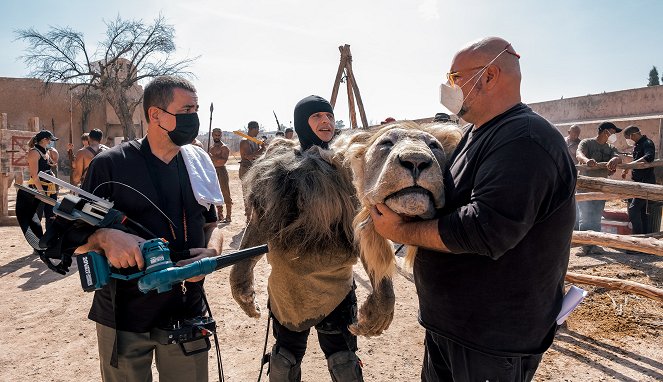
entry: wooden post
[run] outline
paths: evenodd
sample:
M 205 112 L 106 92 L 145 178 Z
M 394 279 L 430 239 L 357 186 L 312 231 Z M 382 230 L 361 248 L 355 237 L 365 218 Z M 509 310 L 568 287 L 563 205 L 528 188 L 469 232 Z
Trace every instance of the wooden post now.
M 357 101 L 357 106 L 358 106 L 363 127 L 367 129 L 368 124 L 364 109 L 363 102 L 361 98 L 358 86 L 355 79 L 354 74 L 352 67 L 352 55 L 350 51 L 350 45 L 346 44 L 344 47 L 346 51 L 347 60 L 346 63 L 346 73 L 347 77 L 351 80 L 352 90 Z M 350 93 L 350 90 L 347 91 Z
M 341 51 L 341 56 L 339 65 L 333 87 L 330 103 L 334 108 L 335 106 L 341 79 L 346 65 L 346 55 L 345 57 L 343 46 L 338 46 L 340 53 Z
M 40 129 L 39 117 L 30 117 L 28 120 L 28 126 L 29 130 L 34 132 L 38 132 Z
M 572 238 L 573 244 L 606 246 L 612 248 L 637 251 L 663 257 L 663 241 L 653 237 L 638 237 L 627 235 L 621 235 L 603 232 L 587 231 L 574 231 Z
M 649 298 L 663 303 L 663 290 L 647 285 L 631 281 L 597 276 L 593 276 L 570 272 L 567 273 L 565 280 L 572 283 L 584 284 L 597 286 L 613 290 L 619 290 Z
M 347 87 L 348 103 L 349 115 L 352 129 L 356 129 L 358 127 L 357 124 L 356 114 L 355 107 L 355 101 L 351 81 L 352 83 L 352 78 L 346 74 L 346 83 Z M 347 74 L 347 68 L 346 71 Z
M 583 193 L 576 193 L 575 198 L 577 202 L 593 200 L 613 200 L 622 199 L 625 197 L 619 195 L 611 194 L 600 192 L 585 192 Z
M 578 176 L 577 185 L 577 189 L 584 191 L 595 191 L 618 195 L 631 198 L 633 197 L 656 201 L 663 201 L 663 186 L 654 184 L 650 184 L 628 181 L 623 181 L 603 178 L 582 176 Z

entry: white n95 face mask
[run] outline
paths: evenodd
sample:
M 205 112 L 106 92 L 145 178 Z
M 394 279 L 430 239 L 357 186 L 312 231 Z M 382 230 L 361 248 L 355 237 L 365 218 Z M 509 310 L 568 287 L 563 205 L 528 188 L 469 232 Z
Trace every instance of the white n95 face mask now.
M 631 139 L 626 139 L 626 142 L 629 147 L 633 147 L 635 145 L 635 141 L 634 141 Z
M 440 100 L 441 104 L 449 110 L 453 114 L 458 114 L 461 110 L 463 105 L 464 99 L 463 91 L 459 86 L 454 84 L 453 86 L 444 83 L 440 85 Z
M 612 134 L 612 136 L 611 134 L 607 141 L 612 144 L 613 144 L 617 141 L 617 137 L 616 134 Z

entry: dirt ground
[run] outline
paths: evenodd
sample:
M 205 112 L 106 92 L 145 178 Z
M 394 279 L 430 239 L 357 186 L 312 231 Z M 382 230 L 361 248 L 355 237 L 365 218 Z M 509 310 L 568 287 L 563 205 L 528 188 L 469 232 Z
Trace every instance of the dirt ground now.
M 63 277 L 51 271 L 32 253 L 17 227 L 0 227 L 0 290 L 4 291 L 0 296 L 0 381 L 38 380 L 43 381 L 100 381 L 94 326 L 86 317 L 93 295 L 81 291 L 79 278 L 75 271 Z M 663 304 L 631 294 L 585 286 L 590 294 L 559 331 L 555 342 L 545 355 L 536 376 L 535 381 L 663 381 Z M 423 351 L 423 331 L 417 322 L 418 304 L 414 284 L 397 274 L 395 281 L 397 298 L 395 315 L 392 325 L 384 335 L 376 338 L 360 338 L 358 355 L 363 359 L 365 381 L 418 381 Z M 245 316 L 231 297 L 228 282 L 228 268 L 208 275 L 206 282 L 208 297 L 217 324 L 226 381 L 252 381 L 258 378 L 267 321 L 266 317 L 251 319 Z M 651 255 L 628 255 L 606 247 L 601 252 L 581 257 L 572 249 L 570 271 L 631 280 L 663 288 L 663 258 Z M 239 247 L 244 222 L 242 200 L 236 166 L 230 166 L 234 206 L 233 223 L 224 226 L 224 253 Z M 317 345 L 316 337 L 313 333 L 309 339 L 309 350 L 303 362 L 303 381 L 330 381 L 323 354 Z M 263 258 L 256 267 L 256 281 L 258 300 L 264 309 L 266 300 L 266 281 L 270 267 Z M 360 265 L 355 267 L 359 301 L 367 295 L 370 285 Z M 210 352 L 210 380 L 217 380 L 216 357 Z

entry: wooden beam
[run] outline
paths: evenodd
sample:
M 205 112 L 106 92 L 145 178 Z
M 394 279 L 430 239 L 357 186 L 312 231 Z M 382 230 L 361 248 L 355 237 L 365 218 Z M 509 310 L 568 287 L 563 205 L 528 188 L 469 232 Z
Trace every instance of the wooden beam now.
M 629 181 L 621 181 L 610 179 L 596 177 L 578 176 L 577 185 L 577 189 L 584 191 L 595 191 L 618 195 L 627 198 L 639 198 L 657 201 L 663 201 L 663 186 L 659 185 L 642 183 Z
M 567 282 L 581 284 L 598 286 L 613 290 L 620 290 L 653 299 L 657 301 L 663 302 L 663 290 L 657 288 L 652 286 L 631 281 L 597 276 L 586 275 L 573 272 L 567 272 L 565 279 Z M 411 282 L 415 281 L 411 270 L 404 265 L 404 259 L 396 255 L 396 264 L 397 272 Z
M 658 256 L 663 256 L 663 241 L 655 237 L 636 237 L 628 235 L 621 235 L 602 232 L 588 231 L 573 231 L 572 244 L 577 245 L 597 245 L 626 250 L 631 250 L 650 254 Z
M 656 167 L 663 167 L 663 160 L 659 159 L 655 159 L 654 161 L 650 162 L 627 163 L 617 164 L 617 168 L 622 169 L 642 169 Z M 591 167 L 585 164 L 580 165 L 580 164 L 576 165 L 577 170 L 578 169 L 606 168 L 608 162 L 598 162 L 596 165 Z
M 346 64 L 347 57 L 344 53 L 343 46 L 338 46 L 339 50 L 341 54 L 341 56 L 337 73 L 333 86 L 332 94 L 331 96 L 330 103 L 333 109 L 335 105 L 341 80 Z
M 583 193 L 576 193 L 575 197 L 577 202 L 593 200 L 613 200 L 622 199 L 625 197 L 622 195 L 609 194 L 601 192 L 585 192 Z
M 647 285 L 631 281 L 597 276 L 586 275 L 572 272 L 568 272 L 565 278 L 567 282 L 598 286 L 613 290 L 619 290 L 649 298 L 663 303 L 663 290 Z

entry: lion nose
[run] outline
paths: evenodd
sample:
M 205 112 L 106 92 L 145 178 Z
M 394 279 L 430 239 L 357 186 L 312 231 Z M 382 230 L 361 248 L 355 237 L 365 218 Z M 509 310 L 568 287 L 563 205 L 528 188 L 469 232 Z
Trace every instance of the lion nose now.
M 425 169 L 431 166 L 432 162 L 431 158 L 425 155 L 425 154 L 413 152 L 414 153 L 406 153 L 398 155 L 398 160 L 402 166 L 410 171 L 415 179 L 417 179 L 421 172 Z

